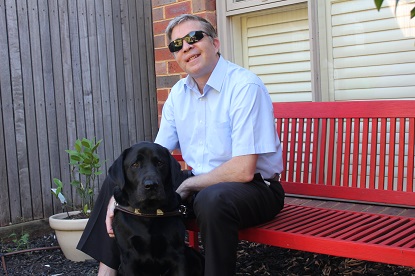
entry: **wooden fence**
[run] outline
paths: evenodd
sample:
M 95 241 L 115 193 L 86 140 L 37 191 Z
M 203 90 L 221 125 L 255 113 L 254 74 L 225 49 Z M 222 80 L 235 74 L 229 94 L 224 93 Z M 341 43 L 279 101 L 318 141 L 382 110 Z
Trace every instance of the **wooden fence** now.
M 56 177 L 68 182 L 70 178 L 66 149 L 71 148 L 75 140 L 82 137 L 104 139 L 99 151 L 100 158 L 105 161 L 104 172 L 124 148 L 140 140 L 153 140 L 157 131 L 157 113 L 151 8 L 151 0 L 0 0 L 0 213 L 0 227 L 17 222 L 45 218 L 62 209 L 51 195 L 52 179 Z M 69 195 L 74 193 L 68 186 L 65 191 Z M 100 179 L 101 184 L 105 174 Z

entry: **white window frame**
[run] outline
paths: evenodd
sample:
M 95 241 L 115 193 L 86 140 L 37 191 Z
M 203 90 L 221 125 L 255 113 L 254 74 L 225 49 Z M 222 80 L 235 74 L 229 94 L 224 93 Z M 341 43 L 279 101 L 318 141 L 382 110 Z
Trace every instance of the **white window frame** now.
M 322 70 L 320 66 L 322 59 L 327 60 L 327 57 L 320 57 L 319 50 L 325 52 L 324 49 L 328 45 L 319 45 L 319 41 L 325 41 L 325 34 L 319 31 L 319 21 L 324 25 L 325 15 L 321 8 L 326 5 L 324 0 L 270 0 L 266 1 L 250 0 L 233 3 L 233 0 L 216 0 L 217 21 L 218 29 L 218 35 L 221 42 L 221 54 L 227 59 L 236 63 L 240 63 L 235 55 L 234 46 L 235 41 L 240 41 L 239 34 L 235 30 L 239 27 L 237 22 L 232 21 L 233 16 L 239 15 L 256 11 L 281 7 L 306 2 L 308 6 L 310 38 L 311 64 L 312 68 L 311 72 L 312 76 L 312 101 L 330 101 L 328 82 L 328 72 L 327 68 Z M 320 11 L 322 20 L 318 20 L 319 16 L 316 9 L 320 5 Z
M 275 2 L 283 2 L 287 0 L 242 0 L 238 1 L 232 0 L 226 0 L 226 10 L 227 12 L 248 8 L 260 8 L 264 6 L 265 5 L 271 4 Z

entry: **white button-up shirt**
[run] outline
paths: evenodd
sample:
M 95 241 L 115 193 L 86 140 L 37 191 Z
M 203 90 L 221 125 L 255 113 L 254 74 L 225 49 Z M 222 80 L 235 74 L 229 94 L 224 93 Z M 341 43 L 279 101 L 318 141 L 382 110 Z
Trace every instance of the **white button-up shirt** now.
M 265 86 L 257 76 L 248 70 L 230 62 L 222 58 L 221 56 L 204 89 L 201 94 L 194 80 L 189 76 L 177 82 L 173 87 L 163 107 L 160 128 L 155 142 L 171 150 L 180 149 L 184 160 L 192 168 L 195 175 L 208 172 L 235 156 L 258 154 L 257 171 L 265 178 L 269 178 L 275 173 L 281 173 L 283 166 L 280 142 L 275 130 L 272 102 Z

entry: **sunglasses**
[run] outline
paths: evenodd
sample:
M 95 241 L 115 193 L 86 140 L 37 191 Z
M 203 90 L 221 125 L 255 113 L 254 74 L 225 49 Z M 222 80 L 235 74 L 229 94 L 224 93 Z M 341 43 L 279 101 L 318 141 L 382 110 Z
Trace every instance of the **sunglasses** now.
M 176 39 L 169 43 L 168 47 L 169 47 L 170 52 L 174 53 L 182 49 L 183 45 L 183 40 L 187 42 L 187 43 L 191 45 L 201 40 L 204 36 L 204 34 L 208 35 L 206 32 L 202 31 L 193 31 L 181 38 Z

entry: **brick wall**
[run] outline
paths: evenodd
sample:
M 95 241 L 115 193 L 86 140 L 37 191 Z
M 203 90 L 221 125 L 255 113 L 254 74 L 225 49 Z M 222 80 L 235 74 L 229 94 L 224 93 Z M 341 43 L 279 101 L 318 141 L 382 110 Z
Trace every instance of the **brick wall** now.
M 157 94 L 159 121 L 161 114 L 161 110 L 171 88 L 178 80 L 186 75 L 181 69 L 175 61 L 173 55 L 169 51 L 167 47 L 167 43 L 164 32 L 170 20 L 179 15 L 187 13 L 194 14 L 204 17 L 216 27 L 216 5 L 215 0 L 152 0 L 153 14 L 153 27 L 154 37 L 155 59 Z

